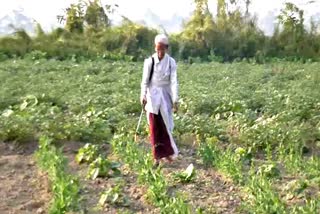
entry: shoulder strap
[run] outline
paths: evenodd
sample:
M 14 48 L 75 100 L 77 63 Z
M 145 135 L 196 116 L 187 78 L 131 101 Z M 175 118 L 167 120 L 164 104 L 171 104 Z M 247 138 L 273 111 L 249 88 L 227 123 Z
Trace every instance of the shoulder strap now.
M 171 58 L 169 58 L 169 67 L 170 75 L 172 71 L 171 66 Z M 168 77 L 171 78 L 171 75 Z
M 154 59 L 155 58 L 151 57 L 152 59 L 152 63 L 149 77 L 149 81 L 150 83 L 153 75 L 154 69 Z

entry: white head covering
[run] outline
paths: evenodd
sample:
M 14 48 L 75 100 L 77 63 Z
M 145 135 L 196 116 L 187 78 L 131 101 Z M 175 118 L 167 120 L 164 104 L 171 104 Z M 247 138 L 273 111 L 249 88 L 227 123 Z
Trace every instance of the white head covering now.
M 156 36 L 155 39 L 155 44 L 160 43 L 167 45 L 169 45 L 169 42 L 167 36 L 163 34 L 160 34 Z

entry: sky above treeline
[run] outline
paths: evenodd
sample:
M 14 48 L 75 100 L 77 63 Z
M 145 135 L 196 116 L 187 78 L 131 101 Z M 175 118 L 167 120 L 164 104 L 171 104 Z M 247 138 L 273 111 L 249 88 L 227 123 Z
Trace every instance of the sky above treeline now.
M 101 4 L 115 4 L 119 5 L 115 14 L 112 18 L 116 23 L 120 18 L 123 15 L 134 21 L 144 20 L 146 13 L 151 12 L 158 16 L 162 20 L 170 20 L 174 15 L 185 18 L 189 18 L 194 8 L 193 0 L 163 0 L 159 1 L 143 0 L 101 0 Z M 1 4 L 0 11 L 0 18 L 8 14 L 14 10 L 18 10 L 23 12 L 23 14 L 36 20 L 45 28 L 52 28 L 58 26 L 56 15 L 63 14 L 63 9 L 67 7 L 72 3 L 78 2 L 75 0 L 9 0 L 11 1 L 1 0 L 6 3 Z M 260 19 L 266 19 L 271 12 L 277 13 L 283 7 L 285 0 L 253 0 L 250 9 L 251 13 L 257 14 Z M 301 8 L 305 10 L 306 20 L 310 16 L 320 12 L 320 0 L 315 0 L 313 4 L 308 4 L 309 0 L 289 0 L 296 4 Z M 216 0 L 209 0 L 209 6 L 212 13 L 215 14 L 216 8 Z

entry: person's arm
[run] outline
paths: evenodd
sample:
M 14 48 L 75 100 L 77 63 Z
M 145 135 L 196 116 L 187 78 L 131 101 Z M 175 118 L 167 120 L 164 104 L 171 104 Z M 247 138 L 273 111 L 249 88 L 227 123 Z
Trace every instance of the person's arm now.
M 177 71 L 177 67 L 176 63 L 174 59 L 171 59 L 171 65 L 170 82 L 172 95 L 172 99 L 174 110 L 175 111 L 179 110 L 178 109 L 178 98 L 179 100 L 178 91 L 178 84 Z
M 144 63 L 142 79 L 141 84 L 141 88 L 140 101 L 142 105 L 145 105 L 146 101 L 147 87 L 148 87 L 149 79 L 149 74 L 151 65 L 149 57 L 148 59 L 145 59 Z

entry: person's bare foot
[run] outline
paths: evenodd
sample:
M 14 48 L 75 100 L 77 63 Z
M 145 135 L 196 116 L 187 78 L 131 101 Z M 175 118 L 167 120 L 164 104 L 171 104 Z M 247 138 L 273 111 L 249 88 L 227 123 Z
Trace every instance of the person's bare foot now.
M 169 156 L 165 158 L 168 163 L 172 163 L 173 161 L 173 159 Z

